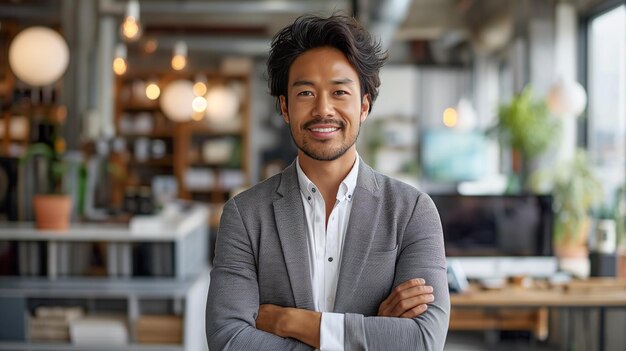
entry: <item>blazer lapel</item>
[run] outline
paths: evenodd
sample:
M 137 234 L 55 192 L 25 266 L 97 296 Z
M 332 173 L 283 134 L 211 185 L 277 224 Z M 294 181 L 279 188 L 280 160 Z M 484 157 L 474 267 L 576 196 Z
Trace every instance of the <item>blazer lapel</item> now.
M 289 278 L 297 308 L 314 310 L 310 270 L 308 259 L 306 219 L 301 198 L 297 177 L 295 162 L 283 171 L 280 184 L 277 191 L 281 196 L 273 202 L 276 223 Z
M 361 160 L 359 170 L 356 189 L 353 195 L 353 202 L 346 234 L 344 240 L 343 250 L 336 295 L 334 312 L 346 312 L 341 309 L 350 304 L 356 285 L 359 280 L 366 261 L 377 226 L 379 216 L 377 215 L 379 200 L 378 187 L 373 170 Z

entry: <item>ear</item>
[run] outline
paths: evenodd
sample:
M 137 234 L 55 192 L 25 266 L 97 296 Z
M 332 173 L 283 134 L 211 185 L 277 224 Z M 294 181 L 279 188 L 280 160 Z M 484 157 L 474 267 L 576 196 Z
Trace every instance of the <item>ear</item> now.
M 361 105 L 360 120 L 362 124 L 367 118 L 369 114 L 370 102 L 370 98 L 369 94 L 364 94 Z
M 280 95 L 279 98 L 281 113 L 282 116 L 286 123 L 288 124 L 290 123 L 287 108 L 287 103 L 286 99 L 284 95 Z

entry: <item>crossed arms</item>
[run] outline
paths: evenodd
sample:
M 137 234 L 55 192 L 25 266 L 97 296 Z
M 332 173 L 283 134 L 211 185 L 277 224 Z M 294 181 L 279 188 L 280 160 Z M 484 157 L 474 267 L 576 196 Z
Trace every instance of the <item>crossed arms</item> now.
M 256 320 L 256 328 L 285 338 L 292 338 L 300 341 L 317 349 L 320 348 L 320 337 L 321 313 L 304 309 L 285 307 L 269 304 L 262 304 L 259 308 L 259 313 Z M 407 281 L 394 288 L 392 292 L 380 305 L 378 311 L 378 316 L 409 318 L 415 318 L 427 310 L 427 304 L 434 301 L 433 288 L 426 285 L 424 280 L 420 278 Z
M 398 251 L 393 282 L 394 290 L 378 307 L 378 316 L 371 316 L 355 313 L 345 313 L 345 350 L 442 350 L 447 332 L 449 312 L 449 302 L 442 237 L 438 214 L 431 200 L 426 196 L 420 196 L 406 227 Z M 265 304 L 260 306 L 259 286 L 257 274 L 257 263 L 251 241 L 234 199 L 225 205 L 216 246 L 216 254 L 207 304 L 206 329 L 210 350 L 309 350 L 319 346 L 319 329 L 321 314 L 317 312 Z M 412 279 L 423 278 L 428 286 L 418 283 Z M 435 297 L 433 302 L 428 302 L 431 294 Z M 428 303 L 428 308 L 420 307 Z

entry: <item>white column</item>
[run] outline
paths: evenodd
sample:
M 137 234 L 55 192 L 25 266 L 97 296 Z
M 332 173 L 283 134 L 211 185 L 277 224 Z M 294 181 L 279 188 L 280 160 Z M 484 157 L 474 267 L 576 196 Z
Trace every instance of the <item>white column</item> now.
M 559 2 L 556 6 L 555 51 L 554 72 L 555 72 L 554 83 L 559 79 L 566 81 L 576 81 L 576 62 L 577 49 L 576 51 L 577 23 L 576 10 L 573 4 L 566 2 Z M 562 131 L 561 142 L 557 152 L 557 160 L 561 161 L 573 158 L 577 144 L 576 139 L 577 134 L 576 116 L 562 116 Z
M 99 121 L 99 136 L 107 138 L 114 136 L 114 125 L 113 121 L 114 113 L 114 75 L 112 67 L 114 56 L 114 50 L 116 34 L 116 22 L 114 18 L 109 16 L 102 16 L 99 21 L 99 32 L 97 64 L 97 74 L 98 78 L 97 95 L 97 113 Z

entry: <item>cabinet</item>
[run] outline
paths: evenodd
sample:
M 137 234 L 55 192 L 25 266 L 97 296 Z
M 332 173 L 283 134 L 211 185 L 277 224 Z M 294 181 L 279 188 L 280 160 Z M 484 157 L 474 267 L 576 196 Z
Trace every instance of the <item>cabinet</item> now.
M 116 225 L 76 225 L 66 232 L 60 233 L 35 230 L 32 223 L 8 223 L 0 225 L 0 260 L 3 267 L 0 273 L 0 350 L 206 350 L 203 319 L 209 277 L 207 263 L 208 214 L 205 206 L 196 205 L 175 216 L 167 218 L 145 218 L 128 226 Z M 103 256 L 99 256 L 98 249 L 103 249 Z

